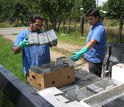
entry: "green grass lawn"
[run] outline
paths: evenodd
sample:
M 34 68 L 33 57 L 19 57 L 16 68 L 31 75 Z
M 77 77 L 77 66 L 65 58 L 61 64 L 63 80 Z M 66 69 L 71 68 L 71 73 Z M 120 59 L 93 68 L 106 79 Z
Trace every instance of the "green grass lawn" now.
M 80 33 L 74 32 L 75 33 L 65 34 L 57 33 L 58 40 L 63 41 L 63 42 L 72 44 L 81 46 L 85 45 L 86 39 L 87 37 L 86 36 L 82 36 L 81 38 Z
M 25 81 L 22 70 L 21 55 L 22 54 L 15 55 L 13 54 L 12 49 L 13 42 L 10 41 L 5 39 L 1 36 L 0 37 L 0 42 L 2 42 L 2 44 L 0 46 L 0 64 L 1 64 L 7 69 L 12 72 L 12 73 L 18 77 L 22 80 Z M 14 106 L 7 96 L 0 90 L 0 107 L 14 107 Z
M 27 23 L 23 24 L 20 23 L 22 22 L 17 23 L 13 23 L 5 22 L 0 22 L 0 28 L 4 28 L 13 27 L 24 27 L 28 25 Z
M 23 81 L 25 81 L 25 78 L 23 74 L 22 63 L 22 61 L 21 54 L 14 55 L 12 50 L 13 42 L 9 40 L 4 39 L 1 35 L 0 38 L 0 42 L 2 42 L 2 44 L 0 46 L 0 64 L 1 64 L 7 69 L 13 73 L 15 75 Z

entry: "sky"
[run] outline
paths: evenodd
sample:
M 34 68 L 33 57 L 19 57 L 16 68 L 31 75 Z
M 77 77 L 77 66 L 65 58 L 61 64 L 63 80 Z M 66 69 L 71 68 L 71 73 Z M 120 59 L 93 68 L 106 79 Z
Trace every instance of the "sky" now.
M 102 4 L 108 0 L 100 0 L 96 0 L 96 3 L 98 1 L 98 4 L 99 6 L 104 5 Z

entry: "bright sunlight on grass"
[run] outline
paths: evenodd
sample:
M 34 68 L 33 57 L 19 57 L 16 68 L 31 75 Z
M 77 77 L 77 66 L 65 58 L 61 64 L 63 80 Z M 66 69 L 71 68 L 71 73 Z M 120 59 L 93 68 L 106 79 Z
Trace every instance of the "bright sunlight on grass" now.
M 86 39 L 88 37 L 85 36 L 81 37 L 79 33 L 63 34 L 59 33 L 57 35 L 59 40 L 65 42 L 66 43 L 75 44 L 73 45 L 78 45 L 82 46 L 85 45 Z
M 4 39 L 1 35 L 0 37 L 0 42 L 2 42 L 0 46 L 0 64 L 4 66 L 4 67 L 10 71 L 19 78 L 24 81 L 25 81 L 24 74 L 23 76 L 22 61 L 21 54 L 15 55 L 13 54 L 12 50 L 13 42 L 9 40 Z

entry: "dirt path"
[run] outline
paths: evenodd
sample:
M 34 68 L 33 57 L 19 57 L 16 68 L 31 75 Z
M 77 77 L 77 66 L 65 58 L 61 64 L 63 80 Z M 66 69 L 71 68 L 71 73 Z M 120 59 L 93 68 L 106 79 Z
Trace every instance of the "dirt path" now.
M 0 34 L 4 36 L 3 37 L 10 40 L 15 41 L 16 37 L 16 34 L 28 28 L 24 27 L 14 27 L 12 28 L 0 28 Z M 77 50 L 81 49 L 81 46 L 69 44 L 70 43 L 65 43 L 61 41 L 58 41 L 58 43 L 57 48 L 66 50 L 70 52 L 73 52 Z M 67 55 L 60 53 L 62 52 L 53 51 L 55 50 L 50 50 L 51 56 L 51 60 L 54 61 L 55 61 L 55 59 L 62 56 L 66 56 Z M 75 63 L 80 66 L 77 67 L 80 67 L 84 69 L 84 70 L 88 70 L 87 63 L 83 62 L 85 61 L 80 60 Z
M 77 51 L 77 50 L 81 49 L 82 46 L 75 45 L 67 43 L 65 43 L 61 41 L 59 41 L 57 47 L 60 48 L 67 50 L 71 52 Z

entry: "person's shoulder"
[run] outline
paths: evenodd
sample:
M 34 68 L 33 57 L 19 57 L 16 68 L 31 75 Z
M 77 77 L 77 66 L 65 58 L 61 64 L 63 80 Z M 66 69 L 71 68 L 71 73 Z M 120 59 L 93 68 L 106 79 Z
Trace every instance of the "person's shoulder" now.
M 18 34 L 21 34 L 30 33 L 30 31 L 26 29 L 22 31 Z
M 98 28 L 102 30 L 104 30 L 105 29 L 103 25 L 99 25 Z
M 30 30 L 25 29 L 27 30 L 24 30 L 18 33 L 18 36 L 20 36 L 24 37 L 31 32 L 28 31 Z
M 102 23 L 98 25 L 95 29 L 96 30 L 100 30 L 104 31 L 105 29 Z

